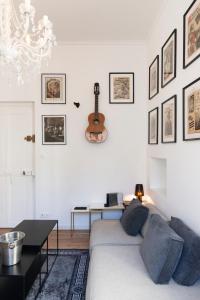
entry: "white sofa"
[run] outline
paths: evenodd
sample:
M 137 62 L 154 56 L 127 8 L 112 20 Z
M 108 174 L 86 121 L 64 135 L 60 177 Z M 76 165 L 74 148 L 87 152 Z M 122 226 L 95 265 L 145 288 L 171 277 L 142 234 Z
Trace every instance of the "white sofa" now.
M 139 249 L 143 239 L 141 235 L 135 237 L 127 235 L 124 231 L 119 220 L 101 220 L 93 222 L 91 230 L 90 247 L 90 261 L 86 295 L 86 300 L 147 300 L 151 299 L 160 300 L 196 300 L 200 299 L 200 280 L 193 287 L 187 287 L 179 285 L 171 279 L 170 283 L 166 285 L 159 285 L 154 283 L 149 276 L 142 260 Z M 153 206 L 149 205 L 150 213 L 159 213 L 162 217 L 166 219 L 164 215 Z M 148 220 L 143 228 L 144 234 L 148 223 Z

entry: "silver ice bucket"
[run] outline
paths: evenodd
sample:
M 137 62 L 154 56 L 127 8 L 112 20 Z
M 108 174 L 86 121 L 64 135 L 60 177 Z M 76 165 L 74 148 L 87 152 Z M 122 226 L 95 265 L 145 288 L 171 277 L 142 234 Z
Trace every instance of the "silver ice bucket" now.
M 11 266 L 16 264 L 20 261 L 22 253 L 23 240 L 25 236 L 25 233 L 18 231 L 13 231 L 15 232 L 11 232 L 0 235 L 0 249 L 2 260 L 2 264 L 7 266 Z

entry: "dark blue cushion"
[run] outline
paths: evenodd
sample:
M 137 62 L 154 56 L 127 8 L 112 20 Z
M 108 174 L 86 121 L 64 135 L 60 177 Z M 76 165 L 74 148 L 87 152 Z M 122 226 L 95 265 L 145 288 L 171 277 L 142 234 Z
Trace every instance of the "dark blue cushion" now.
M 183 239 L 176 234 L 169 226 L 165 220 L 158 214 L 152 214 L 150 218 L 149 225 L 147 232 L 141 245 L 140 252 L 145 265 L 148 272 L 151 278 L 155 283 L 164 284 L 168 283 L 172 276 L 174 272 L 181 255 L 182 250 L 183 246 Z
M 135 236 L 139 233 L 141 229 L 147 218 L 149 209 L 146 207 L 142 206 L 141 202 L 140 201 L 135 199 L 131 203 L 126 209 L 123 214 L 120 220 L 122 225 L 127 234 Z
M 200 237 L 183 222 L 179 219 L 174 217 L 172 217 L 170 223 L 171 228 L 180 236 L 184 239 L 184 242 L 183 251 L 178 265 L 173 276 L 174 280 L 179 284 L 189 286 L 193 285 L 199 278 L 200 280 Z

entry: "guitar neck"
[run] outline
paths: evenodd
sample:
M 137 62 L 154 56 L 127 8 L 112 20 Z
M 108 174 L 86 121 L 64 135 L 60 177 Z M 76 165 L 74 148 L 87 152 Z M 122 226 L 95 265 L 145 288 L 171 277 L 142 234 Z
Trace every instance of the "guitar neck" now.
M 98 117 L 98 95 L 95 95 L 95 116 Z

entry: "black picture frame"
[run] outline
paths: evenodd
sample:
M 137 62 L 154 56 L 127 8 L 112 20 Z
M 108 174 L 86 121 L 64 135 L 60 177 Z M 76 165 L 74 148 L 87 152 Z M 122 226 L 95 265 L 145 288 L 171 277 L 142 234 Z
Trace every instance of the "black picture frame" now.
M 157 55 L 155 59 L 153 61 L 149 67 L 149 100 L 153 99 L 159 92 L 159 55 Z M 156 84 L 155 91 L 156 92 L 151 93 L 152 76 L 152 71 L 153 67 L 156 74 L 153 76 L 157 78 L 152 79 L 156 82 L 153 82 Z
M 177 95 L 174 95 L 162 103 L 161 116 L 162 114 L 161 121 L 161 142 L 164 143 L 176 143 L 177 139 Z M 165 117 L 166 113 L 167 115 L 167 120 Z
M 194 0 L 185 13 L 183 17 L 183 68 L 185 69 L 200 57 L 200 36 L 196 41 L 196 32 L 200 30 L 200 0 Z M 191 24 L 190 29 L 188 27 L 188 25 L 187 20 L 190 19 Z M 195 22 L 198 28 L 195 29 L 193 25 L 194 25 Z M 196 8 L 197 14 L 197 16 L 193 13 Z M 191 15 L 195 16 L 193 17 L 195 18 L 190 18 Z M 190 38 L 191 39 L 191 43 L 189 45 L 189 43 Z M 190 32 L 189 34 L 189 30 L 192 30 L 194 30 Z M 188 58 L 189 56 L 190 54 L 190 58 Z
M 44 104 L 66 104 L 66 73 L 42 73 L 41 76 L 41 103 Z M 49 87 L 51 89 L 48 94 L 48 84 L 50 85 L 51 83 L 52 87 L 53 88 Z M 54 87 L 55 91 L 52 91 Z
M 168 38 L 162 47 L 161 52 L 161 87 L 163 88 L 171 82 L 176 78 L 177 66 L 177 29 L 174 29 L 174 30 Z M 165 79 L 166 70 L 165 63 L 166 62 L 165 51 L 167 50 L 167 46 L 169 51 L 168 55 L 170 56 L 170 53 L 173 57 L 172 56 L 171 60 L 169 63 L 169 69 L 173 69 L 171 71 L 171 74 L 168 74 L 168 79 Z M 173 45 L 171 46 L 170 44 L 172 41 Z
M 113 73 L 109 73 L 109 103 L 112 104 L 134 104 L 135 87 L 134 84 L 135 77 L 134 72 L 111 72 Z
M 42 115 L 42 145 L 65 145 L 67 144 L 66 133 L 66 115 Z
M 200 77 L 199 77 L 183 88 L 183 140 L 185 141 L 189 141 L 200 140 L 200 113 L 199 109 L 200 97 Z
M 154 145 L 158 144 L 159 125 L 159 108 L 157 107 L 152 110 L 148 112 L 148 144 L 150 145 Z M 152 126 L 154 126 L 153 131 L 154 131 L 153 134 L 154 134 L 152 137 Z

